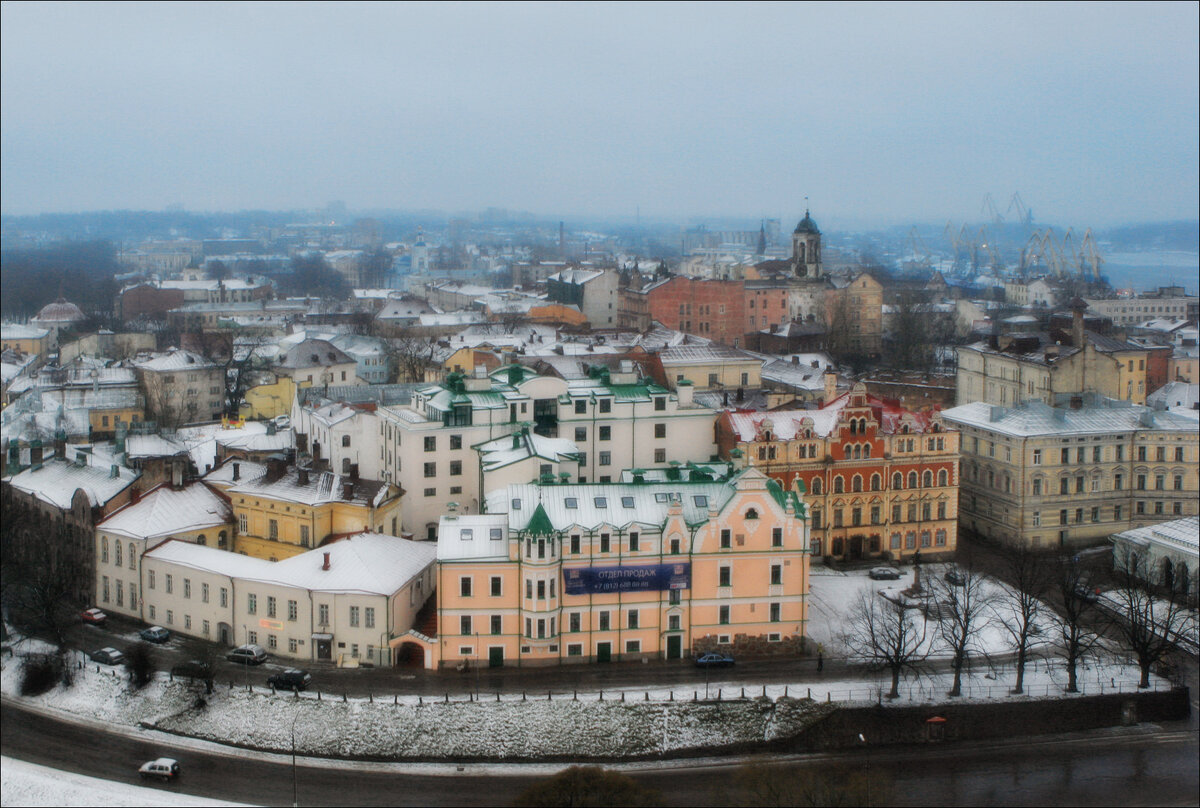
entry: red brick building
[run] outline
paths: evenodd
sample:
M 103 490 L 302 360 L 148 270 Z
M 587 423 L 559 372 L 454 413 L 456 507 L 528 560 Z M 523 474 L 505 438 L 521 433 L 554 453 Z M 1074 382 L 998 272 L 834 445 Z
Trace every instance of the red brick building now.
M 789 488 L 798 487 L 809 510 L 813 554 L 847 560 L 870 557 L 909 558 L 919 550 L 926 558 L 952 554 L 956 548 L 959 471 L 959 433 L 943 423 L 939 412 L 914 413 L 894 401 L 869 395 L 861 383 L 818 410 L 721 413 L 716 427 L 721 458 L 755 467 Z
M 746 323 L 743 282 L 739 281 L 725 281 L 674 277 L 646 289 L 650 317 L 669 328 L 701 336 L 731 346 L 741 345 Z

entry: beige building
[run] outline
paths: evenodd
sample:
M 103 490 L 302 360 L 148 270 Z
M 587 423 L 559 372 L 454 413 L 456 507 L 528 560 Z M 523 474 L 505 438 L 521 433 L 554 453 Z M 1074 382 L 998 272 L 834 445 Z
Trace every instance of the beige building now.
M 186 423 L 217 420 L 222 417 L 225 407 L 225 373 L 223 368 L 202 356 L 190 351 L 175 349 L 135 360 L 133 364 L 137 372 L 145 398 L 148 418 L 157 421 L 160 426 L 173 427 Z
M 1053 404 L 1056 397 L 1092 393 L 1111 398 L 1143 404 L 1146 396 L 1147 350 L 1142 346 L 1083 330 L 1081 309 L 1076 309 L 1070 344 L 1050 343 L 1036 334 L 1002 335 L 957 349 L 957 404 L 981 402 L 1001 406 L 1012 406 L 1029 400 Z
M 357 376 L 357 360 L 324 339 L 306 339 L 287 351 L 275 369 L 279 375 L 290 376 L 297 388 L 316 386 L 350 385 L 365 383 Z
M 1152 320 L 1170 319 L 1175 320 L 1195 320 L 1198 303 L 1198 298 L 1182 295 L 1144 296 L 1130 298 L 1104 299 L 1087 299 L 1088 311 L 1112 319 L 1118 326 L 1137 325 Z
M 141 559 L 147 549 L 169 539 L 229 549 L 234 527 L 232 510 L 227 500 L 202 483 L 194 483 L 185 487 L 175 488 L 168 484 L 160 485 L 111 514 L 95 527 L 96 604 L 103 610 L 141 619 L 143 610 L 139 596 Z
M 467 377 L 452 373 L 443 383 L 415 391 L 409 405 L 378 407 L 377 434 L 371 445 L 378 447 L 381 479 L 398 484 L 406 493 L 403 512 L 404 530 L 426 538 L 435 538 L 439 518 L 456 502 L 460 513 L 479 513 L 482 503 L 480 453 L 474 448 L 529 427 L 539 436 L 571 440 L 577 449 L 577 472 L 571 482 L 609 482 L 619 479 L 622 469 L 666 464 L 669 460 L 703 462 L 715 456 L 712 410 L 693 403 L 691 386 L 684 385 L 676 394 L 638 375 L 632 362 L 625 361 L 616 372 L 600 367 L 592 368 L 588 378 L 570 380 L 537 374 L 527 367 L 512 365 Z M 364 464 L 360 473 L 370 473 Z
M 406 632 L 435 587 L 435 546 L 384 535 L 362 532 L 286 560 L 272 562 L 182 541 L 165 541 L 147 552 L 141 560 L 141 619 L 187 635 L 227 645 L 258 643 L 274 656 L 289 660 L 330 661 L 343 666 L 356 666 L 361 662 L 391 665 L 390 638 Z
M 1175 414 L 1088 396 L 1078 409 L 1056 409 L 1035 401 L 1010 409 L 980 402 L 959 406 L 942 413 L 943 420 L 960 428 L 962 435 L 960 526 L 995 541 L 1041 548 L 1103 543 L 1113 533 L 1197 513 L 1200 488 L 1200 458 L 1195 420 Z

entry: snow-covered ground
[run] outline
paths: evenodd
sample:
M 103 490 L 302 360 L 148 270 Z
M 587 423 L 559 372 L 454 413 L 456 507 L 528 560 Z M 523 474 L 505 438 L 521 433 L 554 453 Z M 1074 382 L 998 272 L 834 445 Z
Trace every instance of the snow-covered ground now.
M 79 775 L 33 764 L 5 756 L 0 758 L 0 802 L 7 808 L 14 806 L 145 806 L 150 805 L 173 806 L 229 806 L 238 804 L 174 793 L 166 788 L 148 788 Z

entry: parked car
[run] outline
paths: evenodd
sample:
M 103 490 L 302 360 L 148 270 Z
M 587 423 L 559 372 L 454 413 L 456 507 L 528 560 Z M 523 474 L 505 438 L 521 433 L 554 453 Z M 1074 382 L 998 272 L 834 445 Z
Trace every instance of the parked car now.
M 212 665 L 204 660 L 194 659 L 174 665 L 171 669 L 172 676 L 184 677 L 188 678 L 205 680 L 213 678 L 214 673 Z
M 294 691 L 305 690 L 311 681 L 311 676 L 306 670 L 290 668 L 267 678 L 268 685 L 278 690 L 290 690 Z
M 90 658 L 94 661 L 102 664 L 111 665 L 117 665 L 122 663 L 125 659 L 122 652 L 112 647 L 106 647 L 90 653 Z
M 91 608 L 84 610 L 81 614 L 82 623 L 100 626 L 106 622 L 108 616 L 103 611 L 97 608 Z
M 1099 588 L 1093 587 L 1082 583 L 1076 585 L 1074 589 L 1075 597 L 1087 603 L 1091 604 L 1098 603 L 1100 592 Z
M 241 664 L 254 665 L 263 663 L 267 658 L 267 654 L 265 650 L 262 646 L 255 644 L 245 644 L 233 649 L 226 657 L 229 661 Z
M 734 657 L 714 652 L 710 652 L 696 658 L 695 663 L 697 667 L 727 667 L 735 665 Z
M 963 586 L 967 582 L 965 577 L 959 570 L 951 569 L 944 574 L 944 580 L 953 586 Z
M 149 642 L 161 644 L 167 642 L 170 637 L 170 632 L 165 628 L 158 626 L 153 626 L 141 631 L 139 635 L 142 639 Z
M 139 774 L 142 779 L 158 778 L 164 781 L 168 781 L 178 778 L 180 771 L 179 763 L 174 759 L 163 757 L 142 764 L 139 768 Z
M 877 567 L 871 569 L 868 574 L 871 579 L 876 580 L 896 580 L 900 579 L 901 575 L 899 571 L 890 567 Z

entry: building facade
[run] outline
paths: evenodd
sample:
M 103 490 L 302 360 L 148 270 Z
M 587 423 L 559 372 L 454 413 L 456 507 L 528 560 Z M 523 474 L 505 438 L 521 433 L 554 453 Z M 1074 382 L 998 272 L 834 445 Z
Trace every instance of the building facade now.
M 756 470 L 747 469 L 724 481 L 631 482 L 622 484 L 512 485 L 489 494 L 487 515 L 443 517 L 438 544 L 438 635 L 423 641 L 428 665 L 538 665 L 646 659 L 676 659 L 709 651 L 733 653 L 797 653 L 802 649 L 807 619 L 808 562 L 806 522 L 800 501 Z
M 722 458 L 757 469 L 787 489 L 800 491 L 808 508 L 812 555 L 851 561 L 871 557 L 907 559 L 919 552 L 926 558 L 954 553 L 957 541 L 960 434 L 935 412 L 914 413 L 893 402 L 868 395 L 862 383 L 818 409 L 763 412 L 725 412 L 718 419 L 718 440 Z
M 1196 421 L 1176 414 L 1090 396 L 1076 409 L 1053 408 L 1036 401 L 1010 409 L 979 402 L 960 406 L 943 412 L 945 421 L 961 429 L 963 443 L 960 524 L 969 530 L 997 542 L 1043 549 L 1103 543 L 1113 533 L 1196 514 L 1200 479 L 1200 460 Z

